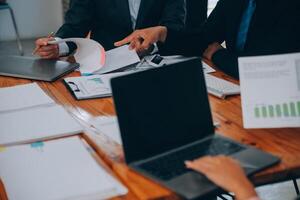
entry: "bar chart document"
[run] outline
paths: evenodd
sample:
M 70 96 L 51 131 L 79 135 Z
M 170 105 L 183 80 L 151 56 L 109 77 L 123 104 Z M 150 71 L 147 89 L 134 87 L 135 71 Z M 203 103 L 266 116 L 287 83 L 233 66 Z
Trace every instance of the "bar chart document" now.
M 300 127 L 300 53 L 296 54 L 289 54 L 270 56 L 249 57 L 239 58 L 239 68 L 243 116 L 244 128 L 272 128 L 295 127 Z

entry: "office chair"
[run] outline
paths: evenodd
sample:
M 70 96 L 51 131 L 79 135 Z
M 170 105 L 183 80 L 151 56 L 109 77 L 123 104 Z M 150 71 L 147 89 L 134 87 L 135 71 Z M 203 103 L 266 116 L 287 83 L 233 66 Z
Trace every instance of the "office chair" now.
M 186 0 L 186 7 L 187 11 L 186 22 L 186 29 L 188 30 L 192 30 L 199 29 L 203 23 L 204 23 L 207 18 L 208 4 L 208 0 Z
M 0 1 L 0 10 L 9 10 L 13 24 L 15 30 L 17 43 L 18 44 L 18 48 L 21 56 L 25 55 L 24 54 L 23 47 L 21 43 L 20 37 L 17 26 L 15 18 L 14 13 L 10 5 L 4 1 L 5 2 Z

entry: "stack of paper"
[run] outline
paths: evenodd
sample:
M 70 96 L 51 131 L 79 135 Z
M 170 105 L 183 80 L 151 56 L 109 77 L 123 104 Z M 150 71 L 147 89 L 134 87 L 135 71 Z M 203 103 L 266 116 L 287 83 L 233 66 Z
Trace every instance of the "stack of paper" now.
M 111 176 L 108 173 L 105 169 L 98 164 L 85 147 L 82 142 L 78 137 L 73 137 L 42 143 L 37 143 L 29 145 L 23 145 L 12 147 L 5 149 L 0 152 L 0 176 L 4 184 L 9 200 L 97 200 L 110 198 L 114 196 L 123 195 L 127 193 L 127 189 Z
M 42 90 L 40 88 L 37 83 L 31 83 L 33 84 L 28 84 L 11 87 L 3 88 L 0 89 L 0 113 L 10 111 L 28 108 L 46 105 L 55 104 L 55 102 Z
M 36 83 L 32 84 L 18 86 L 0 89 L 0 125 L 1 129 L 0 140 L 0 145 L 10 145 L 24 143 L 28 143 L 42 140 L 70 135 L 77 134 L 82 132 L 82 127 L 60 106 L 56 105 L 54 101 L 44 93 L 44 92 Z

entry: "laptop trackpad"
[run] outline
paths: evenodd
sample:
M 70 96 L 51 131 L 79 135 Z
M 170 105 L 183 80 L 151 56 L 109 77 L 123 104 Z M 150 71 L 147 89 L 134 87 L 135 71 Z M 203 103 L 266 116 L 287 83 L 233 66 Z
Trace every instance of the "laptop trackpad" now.
M 206 177 L 196 172 L 191 171 L 178 177 L 173 179 L 166 184 L 171 188 L 172 188 L 177 191 L 175 192 L 185 197 L 186 198 L 191 199 L 208 193 L 211 192 L 217 188 L 214 184 L 209 181 Z

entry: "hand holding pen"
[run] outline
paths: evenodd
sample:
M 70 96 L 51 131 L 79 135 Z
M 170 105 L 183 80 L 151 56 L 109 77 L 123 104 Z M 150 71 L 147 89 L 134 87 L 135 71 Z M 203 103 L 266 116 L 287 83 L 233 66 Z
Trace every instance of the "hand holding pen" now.
M 36 41 L 36 47 L 34 51 L 33 50 L 33 55 L 37 55 L 45 59 L 55 59 L 59 58 L 59 49 L 58 44 L 50 44 L 47 42 L 54 40 L 53 35 L 54 37 L 54 33 L 53 32 L 50 34 L 45 38 L 41 38 L 37 40 Z

